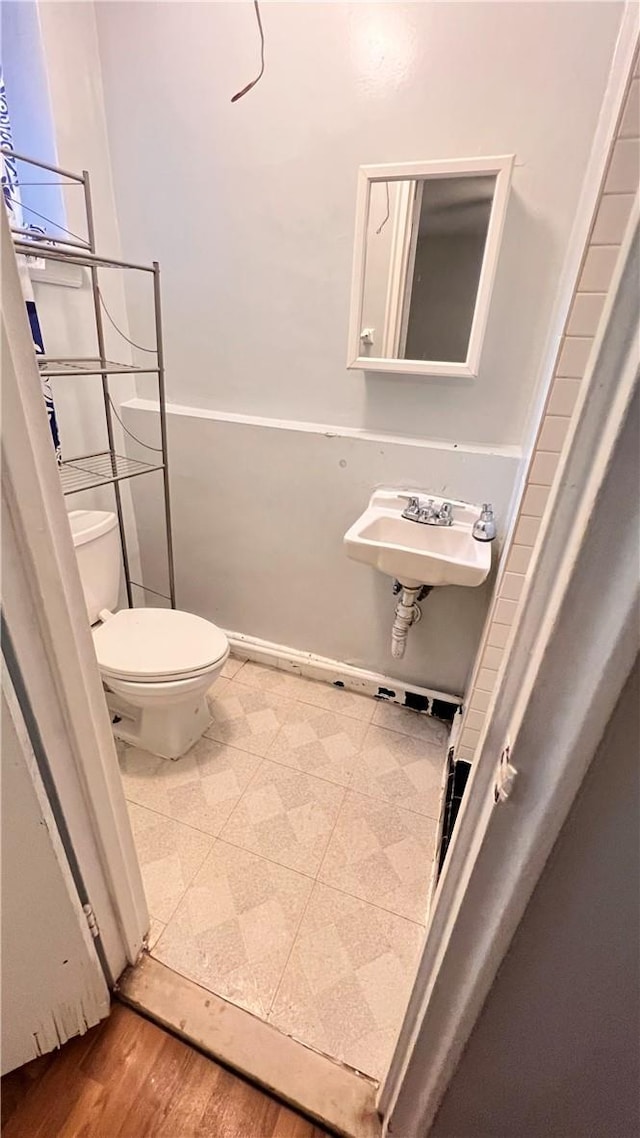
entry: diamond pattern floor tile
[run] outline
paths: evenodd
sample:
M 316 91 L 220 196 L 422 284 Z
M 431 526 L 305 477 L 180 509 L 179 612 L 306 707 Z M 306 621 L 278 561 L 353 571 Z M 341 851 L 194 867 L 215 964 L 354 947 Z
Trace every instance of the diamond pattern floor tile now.
M 238 673 L 243 666 L 244 660 L 231 655 L 230 655 L 223 666 L 221 673 L 221 677 L 231 679 Z
M 294 700 L 303 699 L 306 691 L 313 686 L 313 682 L 297 673 L 288 670 L 275 667 L 270 667 L 254 661 L 247 661 L 236 678 L 244 684 L 261 691 L 273 693 Z
M 379 701 L 376 705 L 372 720 L 373 724 L 421 739 L 432 744 L 442 746 L 446 744 L 450 731 L 449 726 L 435 717 L 421 713 L 388 701 Z
M 206 694 L 207 700 L 210 706 L 212 696 L 214 695 L 219 696 L 229 683 L 229 678 L 220 673 L 209 688 Z
M 381 1078 L 390 1059 L 395 1036 L 399 1028 L 416 968 L 424 930 L 416 924 L 316 882 L 268 1019 L 280 1029 L 375 1078 Z
M 296 702 L 268 753 L 269 759 L 326 779 L 339 785 L 346 786 L 350 781 L 367 728 L 366 723 L 313 706 Z
M 311 687 L 299 698 L 303 701 L 312 705 L 366 722 L 370 722 L 375 711 L 376 703 L 372 697 L 345 689 L 337 687 L 330 683 L 311 681 Z
M 283 669 L 269 667 L 252 661 L 247 661 L 237 679 L 242 682 L 261 690 L 270 691 L 295 700 L 367 722 L 371 721 L 376 705 L 371 697 L 336 687 L 331 684 L 314 680 Z
M 388 1065 L 420 951 L 433 861 L 448 729 L 434 718 L 278 669 L 230 658 L 208 695 L 213 721 L 199 743 L 174 763 L 121 743 L 117 747 L 151 918 L 149 941 L 151 955 L 210 990 L 275 1024 L 278 1028 L 378 1079 Z
M 436 744 L 373 725 L 368 728 L 351 782 L 351 789 L 392 802 L 396 805 L 438 819 L 441 805 L 442 787 L 446 763 L 446 747 L 442 744 Z
M 260 756 L 265 755 L 291 708 L 291 702 L 271 692 L 264 692 L 239 683 L 236 679 L 224 681 L 226 686 L 219 693 L 216 685 L 212 687 L 209 703 L 213 720 L 205 733 L 208 737 Z
M 167 965 L 210 990 L 260 1016 L 266 1018 L 312 887 L 309 878 L 218 840 L 159 940 L 153 955 Z
M 435 851 L 437 824 L 433 819 L 348 790 L 341 811 L 318 875 L 320 881 L 422 925 L 426 919 L 429 886 Z
M 136 849 L 141 869 L 145 893 L 150 915 L 160 922 L 168 922 L 189 885 L 211 849 L 214 839 L 187 826 L 165 817 L 138 805 L 129 803 L 129 812 Z
M 290 768 L 265 760 L 221 832 L 222 839 L 306 874 L 315 875 L 320 864 L 336 820 L 345 791 L 340 787 Z
M 176 761 L 160 758 L 137 748 L 126 747 L 121 754 L 120 763 L 126 799 L 212 835 L 217 836 L 260 763 L 260 758 L 203 736 L 186 754 Z

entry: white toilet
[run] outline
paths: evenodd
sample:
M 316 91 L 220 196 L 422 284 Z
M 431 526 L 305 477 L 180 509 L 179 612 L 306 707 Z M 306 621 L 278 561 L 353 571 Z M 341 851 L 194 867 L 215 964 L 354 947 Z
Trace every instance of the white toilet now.
M 116 514 L 104 511 L 79 510 L 68 513 L 98 663 L 106 690 L 109 709 L 120 718 L 112 726 L 116 737 L 158 755 L 172 759 L 179 758 L 198 740 L 211 720 L 205 695 L 220 673 L 229 653 L 229 644 L 225 633 L 208 621 L 193 614 L 169 609 L 142 608 L 113 611 L 117 605 L 120 579 L 120 548 Z

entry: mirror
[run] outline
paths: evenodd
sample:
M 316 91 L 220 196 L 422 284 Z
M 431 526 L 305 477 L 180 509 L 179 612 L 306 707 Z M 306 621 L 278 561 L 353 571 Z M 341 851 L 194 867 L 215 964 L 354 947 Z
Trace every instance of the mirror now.
M 505 210 L 513 157 L 361 168 L 357 217 L 348 366 L 369 370 L 446 375 L 477 375 Z

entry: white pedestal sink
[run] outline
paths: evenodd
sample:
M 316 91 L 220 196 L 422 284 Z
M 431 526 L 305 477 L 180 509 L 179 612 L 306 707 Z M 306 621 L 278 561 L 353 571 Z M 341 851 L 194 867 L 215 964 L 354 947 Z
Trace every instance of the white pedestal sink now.
M 448 526 L 421 523 L 403 518 L 402 514 L 407 505 L 407 491 L 381 489 L 374 491 L 367 508 L 345 534 L 344 543 L 349 557 L 370 565 L 400 582 L 405 587 L 454 585 L 475 587 L 487 578 L 491 564 L 491 542 L 478 541 L 472 537 L 472 528 L 480 514 L 480 507 L 450 499 L 439 498 L 420 491 L 410 491 L 423 501 L 432 496 L 436 509 L 446 501 L 452 504 L 453 523 Z

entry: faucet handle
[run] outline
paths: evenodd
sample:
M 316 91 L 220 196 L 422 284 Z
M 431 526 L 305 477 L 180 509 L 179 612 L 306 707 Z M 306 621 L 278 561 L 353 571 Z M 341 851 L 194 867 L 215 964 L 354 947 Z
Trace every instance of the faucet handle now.
M 423 523 L 428 523 L 432 521 L 436 515 L 437 512 L 435 507 L 433 498 L 428 498 L 425 503 L 421 507 L 419 511 L 419 521 Z
M 438 510 L 434 510 L 431 520 L 433 524 L 449 527 L 453 525 L 453 507 L 451 502 L 443 501 Z
M 419 497 L 416 495 L 400 493 L 398 497 L 408 502 L 406 508 L 402 511 L 402 516 L 408 520 L 416 520 L 420 511 L 420 504 Z

